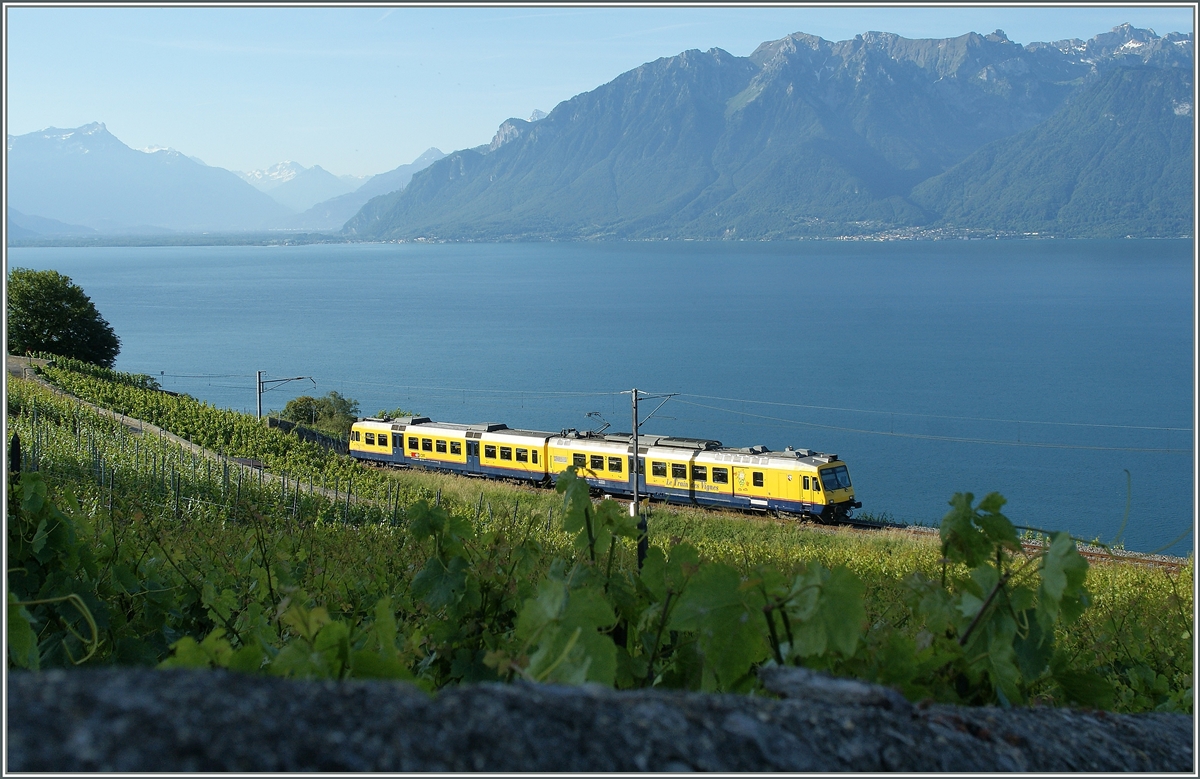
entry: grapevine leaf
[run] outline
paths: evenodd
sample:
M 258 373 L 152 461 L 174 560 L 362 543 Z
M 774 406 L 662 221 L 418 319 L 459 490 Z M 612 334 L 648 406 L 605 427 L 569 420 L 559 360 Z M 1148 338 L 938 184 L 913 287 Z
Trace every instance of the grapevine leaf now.
M 989 620 L 990 639 L 988 643 L 987 660 L 987 670 L 1001 702 L 1005 704 L 1024 702 L 1019 686 L 1020 672 L 1017 667 L 1013 642 L 1016 632 L 1016 623 L 1009 615 L 998 615 Z
M 365 650 L 356 650 L 352 655 L 352 676 L 360 678 L 396 679 L 409 681 L 413 679 L 411 671 L 395 657 L 383 657 L 375 653 Z
M 866 613 L 863 600 L 865 591 L 864 583 L 853 573 L 842 565 L 833 569 L 821 589 L 820 611 L 831 648 L 848 658 L 854 654 L 866 619 Z
M 973 493 L 955 493 L 950 502 L 952 510 L 946 514 L 941 523 L 940 535 L 947 558 L 954 562 L 963 562 L 973 568 L 990 556 L 992 545 L 987 535 L 975 525 L 976 512 L 972 507 Z
M 261 646 L 255 641 L 239 648 L 229 657 L 228 666 L 229 670 L 238 671 L 246 673 L 258 672 L 261 668 L 265 655 Z
M 225 630 L 219 627 L 212 630 L 199 644 L 191 636 L 185 636 L 171 645 L 174 654 L 159 664 L 159 668 L 202 668 L 227 666 L 233 653 L 229 642 L 224 638 Z
M 31 549 L 35 555 L 38 555 L 44 548 L 49 535 L 48 530 L 48 519 L 42 519 L 37 526 L 36 531 L 31 543 Z M 39 558 L 39 562 L 44 562 L 46 561 Z
M 372 626 L 372 632 L 375 637 L 381 653 L 385 656 L 389 653 L 394 653 L 396 649 L 397 626 L 391 603 L 391 597 L 385 597 L 377 601 L 375 608 L 375 620 Z
M 656 602 L 664 601 L 666 594 L 666 558 L 661 548 L 650 546 L 647 551 L 640 574 L 640 580 Z
M 671 548 L 669 561 L 660 548 L 650 546 L 641 574 L 641 580 L 658 602 L 665 600 L 667 592 L 678 594 L 684 590 L 688 581 L 699 567 L 699 556 L 697 550 L 689 544 L 681 543 Z
M 1112 684 L 1100 674 L 1090 671 L 1073 671 L 1064 669 L 1055 672 L 1053 677 L 1070 701 L 1079 704 L 1104 709 L 1110 709 L 1114 706 L 1116 692 Z
M 1024 679 L 1029 680 L 1038 679 L 1047 668 L 1054 653 L 1054 635 L 1043 630 L 1032 609 L 1021 612 L 1022 620 L 1028 623 L 1028 629 L 1025 635 L 1017 635 L 1013 645 L 1018 666 Z
M 416 540 L 424 540 L 443 530 L 445 518 L 443 514 L 433 512 L 425 499 L 420 499 L 408 511 L 410 519 L 409 529 Z
M 173 654 L 159 664 L 158 668 L 206 668 L 210 666 L 210 660 L 207 654 L 201 650 L 198 643 L 191 636 L 186 636 L 169 645 Z
M 956 624 L 954 597 L 949 592 L 919 572 L 915 572 L 905 579 L 905 584 L 908 589 L 911 607 L 916 614 L 923 618 L 925 624 L 929 631 L 940 634 Z
M 10 660 L 16 667 L 39 671 L 39 655 L 36 635 L 32 628 L 30 615 L 23 606 L 18 605 L 17 597 L 10 591 L 8 595 L 7 639 Z
M 344 672 L 350 665 L 350 628 L 342 621 L 330 621 L 321 628 L 313 644 L 314 650 L 320 654 L 328 670 L 328 678 L 341 678 Z
M 760 610 L 752 610 L 744 600 L 740 577 L 735 568 L 719 563 L 710 563 L 702 566 L 692 578 L 672 615 L 670 627 L 674 629 L 696 631 L 706 666 L 712 669 L 719 684 L 728 690 L 747 673 L 752 664 L 767 657 L 770 649 L 763 635 L 766 625 Z
M 1020 542 L 1015 528 L 1007 517 L 997 512 L 991 512 L 980 515 L 976 521 L 993 544 L 1002 545 L 1014 551 L 1020 551 Z M 996 496 L 1002 504 L 1005 500 L 996 493 L 992 493 L 988 497 Z M 987 498 L 981 503 L 980 508 L 986 511 L 985 506 Z
M 559 618 L 566 600 L 567 590 L 565 584 L 552 578 L 546 578 L 539 584 L 536 597 L 526 600 L 518 618 L 516 629 L 516 637 L 528 643 L 536 643 L 544 629 Z
M 423 568 L 413 579 L 411 589 L 414 597 L 422 600 L 432 609 L 436 611 L 456 603 L 462 596 L 466 588 L 467 562 L 464 558 L 456 556 L 451 558 L 448 563 L 444 563 L 437 557 L 431 557 Z
M 113 567 L 112 574 L 114 581 L 118 584 L 122 591 L 128 594 L 135 594 L 141 590 L 141 585 L 133 572 L 127 565 L 121 564 Z
M 982 498 L 978 507 L 979 511 L 995 515 L 1007 502 L 1005 498 L 995 491 Z
M 311 643 L 319 632 L 331 620 L 325 607 L 317 607 L 311 610 L 304 609 L 300 604 L 296 603 L 289 607 L 287 611 L 279 618 L 281 622 L 291 628 L 301 637 Z
M 601 592 L 588 588 L 568 590 L 564 582 L 549 578 L 539 585 L 538 598 L 527 600 L 518 619 L 517 636 L 529 644 L 536 643 L 537 648 L 530 657 L 528 672 L 538 680 L 578 685 L 588 680 L 612 686 L 616 673 L 616 647 L 612 640 L 598 631 L 615 622 L 615 615 Z
M 1059 532 L 1051 535 L 1051 542 L 1042 559 L 1038 615 L 1044 629 L 1050 630 L 1060 616 L 1060 607 L 1067 606 L 1061 617 L 1074 619 L 1088 604 L 1087 594 L 1083 587 L 1088 567 L 1086 559 L 1079 554 L 1074 542 L 1066 532 Z

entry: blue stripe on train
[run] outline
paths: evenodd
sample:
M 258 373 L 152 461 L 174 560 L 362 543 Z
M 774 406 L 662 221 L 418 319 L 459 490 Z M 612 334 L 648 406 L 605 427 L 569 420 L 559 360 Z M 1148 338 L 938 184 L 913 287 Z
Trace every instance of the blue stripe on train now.
M 743 496 L 648 486 L 643 484 L 640 491 L 642 496 L 677 504 L 709 506 L 722 506 L 753 510 L 778 510 L 795 514 L 806 513 L 819 515 L 828 509 L 827 505 L 774 499 L 753 499 Z M 402 464 L 457 473 L 538 481 L 543 477 L 541 473 L 484 466 L 473 469 L 466 464 L 407 458 L 402 455 L 389 455 L 381 453 L 355 451 L 351 453 L 356 458 L 381 462 Z M 589 486 L 617 495 L 631 496 L 630 483 L 591 478 L 585 478 Z M 558 474 L 550 474 L 552 481 L 557 481 Z

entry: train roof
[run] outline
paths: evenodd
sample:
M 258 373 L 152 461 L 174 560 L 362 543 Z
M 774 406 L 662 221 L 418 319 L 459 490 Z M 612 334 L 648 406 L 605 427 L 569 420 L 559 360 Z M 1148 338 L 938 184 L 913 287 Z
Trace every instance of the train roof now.
M 685 452 L 714 454 L 723 461 L 763 464 L 782 461 L 797 462 L 815 467 L 839 460 L 838 454 L 788 447 L 781 451 L 772 451 L 761 445 L 736 448 L 723 446 L 720 441 L 709 439 L 642 434 L 638 435 L 639 453 L 644 454 L 651 448 L 681 449 L 680 454 Z M 562 430 L 558 433 L 508 428 L 504 423 L 479 423 L 473 424 L 434 422 L 429 418 L 408 416 L 394 419 L 365 417 L 357 421 L 390 425 L 393 430 L 403 430 L 409 427 L 428 426 L 429 431 L 440 430 L 466 432 L 469 438 L 478 438 L 486 432 L 497 438 L 527 438 L 553 439 L 632 446 L 634 436 L 628 432 L 605 433 L 596 431 L 580 431 L 572 428 Z

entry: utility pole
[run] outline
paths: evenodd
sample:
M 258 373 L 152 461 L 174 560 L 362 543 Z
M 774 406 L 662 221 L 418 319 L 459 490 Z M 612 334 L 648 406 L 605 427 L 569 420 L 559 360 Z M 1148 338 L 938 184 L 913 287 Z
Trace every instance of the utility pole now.
M 263 371 L 256 371 L 257 418 L 262 419 L 262 408 L 261 397 L 264 392 L 273 389 L 279 385 L 292 381 L 306 379 L 312 381 L 315 388 L 316 382 L 312 377 L 306 376 L 295 377 L 271 380 L 262 380 Z M 273 385 L 267 388 L 266 385 Z
M 630 516 L 638 518 L 638 526 L 637 560 L 639 572 L 641 570 L 648 550 L 648 528 L 646 518 L 640 513 L 640 498 L 639 489 L 640 473 L 638 399 L 639 392 L 636 388 L 631 390 L 632 404 L 632 477 L 633 483 L 632 496 L 633 500 L 630 506 Z
M 663 395 L 646 395 L 647 399 L 654 398 L 664 398 L 663 402 L 644 420 L 639 420 L 638 404 L 640 391 L 635 388 L 630 391 L 632 402 L 632 465 L 631 469 L 632 483 L 632 502 L 630 506 L 630 516 L 638 518 L 638 528 L 639 534 L 637 550 L 638 569 L 641 569 L 648 550 L 648 529 L 646 517 L 640 513 L 640 478 L 642 474 L 642 462 L 640 456 L 640 445 L 639 428 L 643 421 L 647 421 L 672 397 L 679 393 L 671 393 Z

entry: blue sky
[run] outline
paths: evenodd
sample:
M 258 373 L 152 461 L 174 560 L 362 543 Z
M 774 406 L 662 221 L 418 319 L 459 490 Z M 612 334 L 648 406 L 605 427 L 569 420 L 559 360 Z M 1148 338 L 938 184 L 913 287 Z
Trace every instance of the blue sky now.
M 1017 43 L 1091 37 L 1126 22 L 1161 33 L 1193 31 L 1192 6 L 1078 7 L 775 7 L 429 7 L 285 8 L 5 7 L 6 130 L 9 135 L 100 121 L 130 147 L 168 146 L 230 170 L 256 170 L 287 159 L 341 174 L 370 175 L 407 163 L 433 145 L 447 152 L 486 143 L 506 117 L 526 117 L 598 86 L 647 61 L 687 50 L 717 47 L 745 57 L 761 43 L 800 31 L 839 41 L 871 29 L 913 38 L 937 38 L 1002 29 Z

